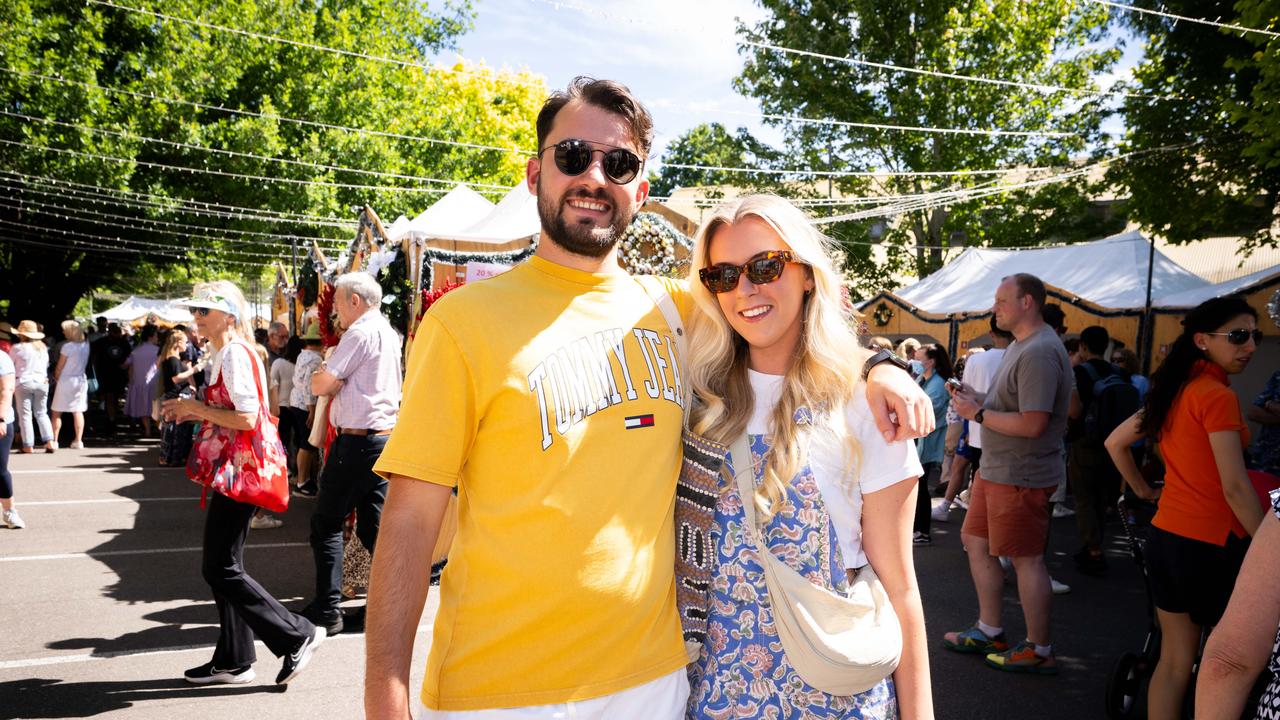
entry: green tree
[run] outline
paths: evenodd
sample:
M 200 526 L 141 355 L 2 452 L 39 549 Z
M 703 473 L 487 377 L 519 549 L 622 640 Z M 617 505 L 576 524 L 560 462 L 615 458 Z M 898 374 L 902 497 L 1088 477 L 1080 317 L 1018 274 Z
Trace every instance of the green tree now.
M 732 133 L 720 123 L 704 123 L 686 131 L 669 144 L 662 157 L 661 171 L 651 175 L 651 195 L 666 196 L 680 188 L 719 186 L 724 185 L 740 187 L 768 184 L 769 175 L 684 167 L 678 165 L 696 165 L 705 167 L 763 169 L 777 162 L 777 152 L 755 138 L 743 127 Z
M 736 83 L 741 92 L 758 99 L 767 114 L 839 121 L 956 129 L 1066 132 L 1067 136 L 1035 137 L 922 133 L 774 120 L 786 129 L 788 161 L 792 166 L 839 170 L 915 172 L 995 169 L 1012 166 L 1064 166 L 1083 155 L 1101 150 L 1100 126 L 1106 102 L 1097 96 L 1045 91 L 905 73 L 804 56 L 748 45 L 748 64 Z M 1115 64 L 1120 51 L 1103 43 L 1107 14 L 1102 6 L 1065 0 L 980 0 L 968 4 L 937 0 L 761 0 L 770 16 L 739 31 L 751 42 L 894 66 L 1081 89 L 1096 89 L 1095 77 Z M 889 271 L 914 270 L 922 275 L 941 265 L 944 246 L 959 244 L 1023 245 L 1038 241 L 1084 239 L 1095 228 L 1080 225 L 1090 184 L 1086 175 L 1055 185 L 1055 203 L 1037 201 L 1042 192 L 1027 188 L 951 205 L 911 203 L 892 213 L 882 235 L 883 255 L 874 255 L 868 241 L 869 221 L 831 225 L 830 233 L 845 241 L 851 265 L 864 274 L 864 291 L 886 282 Z M 992 181 L 990 176 L 877 176 L 836 180 L 845 196 L 917 196 L 949 189 L 971 188 Z M 1008 208 L 1000 222 L 989 221 L 993 211 Z
M 1147 39 L 1145 58 L 1133 73 L 1137 89 L 1165 98 L 1126 100 L 1123 110 L 1128 131 L 1123 148 L 1132 152 L 1173 145 L 1189 146 L 1179 153 L 1152 153 L 1113 168 L 1109 177 L 1131 195 L 1131 215 L 1149 229 L 1175 242 L 1188 242 L 1211 235 L 1240 234 L 1246 238 L 1245 248 L 1261 243 L 1274 244 L 1280 235 L 1275 226 L 1280 177 L 1280 115 L 1275 102 L 1280 93 L 1280 42 L 1275 38 L 1226 30 L 1139 13 L 1125 13 L 1122 20 Z M 1191 17 L 1219 19 L 1223 22 L 1275 31 L 1280 5 L 1276 0 L 1205 1 L 1165 0 L 1159 3 L 1137 1 L 1136 5 Z
M 451 185 L 417 178 L 492 184 L 494 194 L 523 177 L 520 153 L 477 149 L 411 138 L 433 138 L 516 149 L 533 147 L 533 119 L 546 92 L 539 79 L 462 63 L 440 70 L 383 62 L 234 33 L 217 26 L 414 63 L 448 47 L 471 25 L 470 0 L 448 0 L 429 9 L 421 0 L 312 1 L 172 0 L 142 5 L 160 14 L 199 21 L 202 25 L 73 0 L 0 0 L 0 12 L 10 18 L 0 28 L 0 110 L 29 116 L 0 115 L 0 138 L 20 145 L 0 143 L 0 167 L 26 175 L 138 193 L 127 202 L 70 193 L 39 195 L 0 173 L 0 259 L 0 303 L 8 301 L 8 314 L 56 320 L 89 288 L 138 283 L 159 268 L 180 268 L 189 279 L 228 274 L 247 280 L 270 275 L 270 258 L 288 255 L 290 240 L 256 233 L 347 241 L 354 230 L 282 214 L 354 220 L 353 208 L 369 203 L 385 215 L 419 213 Z M 253 217 L 179 212 L 178 198 L 263 210 Z M 129 250 L 107 252 L 89 237 L 123 237 Z M 51 216 L 50 203 L 69 208 Z

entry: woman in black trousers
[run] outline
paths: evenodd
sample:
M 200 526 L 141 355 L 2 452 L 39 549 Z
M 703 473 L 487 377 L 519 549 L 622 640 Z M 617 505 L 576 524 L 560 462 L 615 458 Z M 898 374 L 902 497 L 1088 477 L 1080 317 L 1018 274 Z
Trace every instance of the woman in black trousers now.
M 204 533 L 202 572 L 213 593 L 220 619 L 220 636 L 211 661 L 185 672 L 185 679 L 192 684 L 245 683 L 254 680 L 255 634 L 273 654 L 283 658 L 283 665 L 276 678 L 276 684 L 286 684 L 307 666 L 315 649 L 325 639 L 325 630 L 287 609 L 244 571 L 243 551 L 251 520 L 258 507 L 213 492 L 209 502 Z M 177 422 L 198 421 L 233 430 L 261 432 L 265 421 L 265 373 L 252 347 L 243 338 L 252 337 L 244 320 L 246 303 L 240 290 L 232 283 L 222 281 L 197 285 L 194 299 L 183 303 L 192 309 L 198 331 L 212 343 L 211 373 L 204 401 L 184 397 L 163 403 L 166 416 Z M 188 476 L 207 486 L 222 462 L 224 433 L 203 433 L 188 462 Z

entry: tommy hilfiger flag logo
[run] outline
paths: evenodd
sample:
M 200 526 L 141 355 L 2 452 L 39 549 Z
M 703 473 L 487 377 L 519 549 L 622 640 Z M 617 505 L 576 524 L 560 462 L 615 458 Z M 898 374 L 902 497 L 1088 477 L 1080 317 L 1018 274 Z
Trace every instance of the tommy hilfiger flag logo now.
M 654 426 L 654 414 L 647 414 L 645 415 L 633 416 L 625 418 L 625 428 L 629 430 L 634 429 L 650 427 Z

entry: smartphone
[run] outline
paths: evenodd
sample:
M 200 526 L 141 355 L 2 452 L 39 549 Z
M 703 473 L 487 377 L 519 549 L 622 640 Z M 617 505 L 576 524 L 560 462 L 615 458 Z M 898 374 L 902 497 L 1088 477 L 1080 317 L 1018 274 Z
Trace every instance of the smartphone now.
M 954 391 L 960 391 L 963 387 L 963 383 L 958 379 L 953 377 L 946 381 L 946 386 L 950 389 Z

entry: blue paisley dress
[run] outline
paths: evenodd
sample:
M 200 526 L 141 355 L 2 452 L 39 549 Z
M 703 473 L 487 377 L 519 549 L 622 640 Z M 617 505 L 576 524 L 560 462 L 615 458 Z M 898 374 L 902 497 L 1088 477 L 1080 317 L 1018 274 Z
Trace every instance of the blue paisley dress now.
M 806 685 L 788 662 L 775 629 L 763 573 L 753 542 L 744 534 L 745 516 L 737 486 L 728 488 L 718 499 L 711 537 L 717 561 L 711 580 L 707 640 L 699 659 L 689 667 L 691 692 L 688 717 L 720 720 L 747 718 L 781 719 L 786 718 L 835 718 L 865 720 L 898 717 L 892 678 L 857 696 L 833 696 Z M 791 480 L 787 506 L 770 519 L 765 529 L 766 541 L 772 552 L 811 581 L 835 590 L 846 590 L 845 563 L 817 483 L 807 466 Z M 762 482 L 763 458 L 768 449 L 768 435 L 749 435 L 757 486 Z

